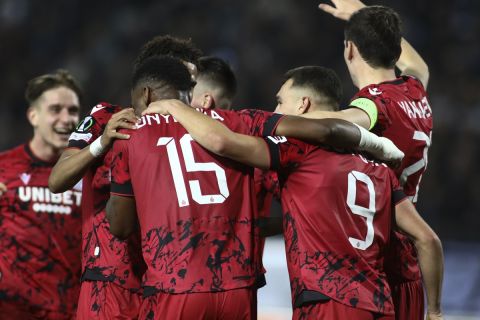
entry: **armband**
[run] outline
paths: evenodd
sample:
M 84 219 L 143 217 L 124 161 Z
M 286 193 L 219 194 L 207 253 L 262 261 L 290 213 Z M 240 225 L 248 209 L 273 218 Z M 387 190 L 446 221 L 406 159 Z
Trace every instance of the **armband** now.
M 352 106 L 360 109 L 366 112 L 370 119 L 370 125 L 369 130 L 371 130 L 375 125 L 377 121 L 378 115 L 378 111 L 376 106 L 374 102 L 371 100 L 367 98 L 357 98 L 350 103 L 350 106 Z

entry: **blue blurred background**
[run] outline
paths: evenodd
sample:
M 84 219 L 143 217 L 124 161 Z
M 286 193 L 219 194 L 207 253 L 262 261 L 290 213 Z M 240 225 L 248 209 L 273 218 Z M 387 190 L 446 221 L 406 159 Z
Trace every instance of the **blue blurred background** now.
M 234 104 L 238 110 L 248 106 L 272 111 L 275 106 L 275 95 L 288 69 L 302 65 L 323 65 L 337 70 L 344 84 L 344 99 L 345 105 L 355 91 L 343 61 L 343 23 L 317 10 L 318 2 L 310 0 L 256 0 L 230 1 L 210 0 L 118 1 L 68 0 L 0 0 L 0 88 L 0 151 L 28 140 L 31 130 L 25 117 L 26 103 L 23 97 L 26 82 L 33 77 L 60 67 L 69 69 L 81 82 L 86 92 L 84 112 L 100 100 L 128 106 L 131 64 L 141 45 L 155 35 L 168 34 L 191 38 L 205 53 L 220 56 L 232 65 L 238 78 L 239 90 Z M 403 20 L 404 35 L 421 54 L 429 65 L 431 78 L 428 90 L 434 114 L 433 145 L 429 152 L 428 168 L 421 185 L 418 209 L 443 240 L 447 259 L 444 298 L 445 309 L 451 314 L 480 316 L 480 183 L 480 173 L 476 161 L 480 159 L 480 127 L 477 123 L 480 119 L 480 1 L 458 0 L 416 1 L 415 0 L 367 2 L 386 5 L 398 10 Z M 277 244 L 273 244 L 273 260 L 284 254 Z M 274 296 L 278 292 L 266 286 L 263 296 Z

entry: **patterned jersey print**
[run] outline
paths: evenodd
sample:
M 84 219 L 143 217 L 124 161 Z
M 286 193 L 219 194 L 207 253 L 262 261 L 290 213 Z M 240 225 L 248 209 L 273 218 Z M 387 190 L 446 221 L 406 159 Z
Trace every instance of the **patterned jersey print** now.
M 268 142 L 278 150 L 278 161 L 271 161 L 280 165 L 279 172 L 280 179 L 285 181 L 281 194 L 282 206 L 284 213 L 284 233 L 293 302 L 306 290 L 316 291 L 346 305 L 383 314 L 393 314 L 394 310 L 383 267 L 384 257 L 383 251 L 389 239 L 391 230 L 393 195 L 400 187 L 394 173 L 383 164 L 370 161 L 359 155 L 335 153 L 292 139 L 275 143 Z
M 121 240 L 115 237 L 110 233 L 105 208 L 110 195 L 110 168 L 112 160 L 112 154 L 110 150 L 88 169 L 83 179 L 82 219 L 83 223 L 82 234 L 82 265 L 83 273 L 82 280 L 89 280 L 112 281 L 127 289 L 139 290 L 141 275 L 145 269 L 140 253 L 140 244 L 139 235 L 133 235 L 129 240 Z M 89 145 L 96 139 L 101 136 L 108 122 L 114 113 L 121 111 L 120 107 L 104 103 L 100 103 L 92 108 L 90 114 L 83 119 L 69 139 L 69 147 L 81 149 Z
M 149 115 L 142 117 L 140 126 L 128 141 L 116 141 L 113 148 L 114 156 L 112 167 L 112 194 L 135 197 L 142 238 L 142 252 L 148 268 L 142 284 L 150 289 L 173 293 L 212 292 L 252 286 L 262 267 L 259 253 L 257 217 L 253 176 L 253 168 L 216 156 L 200 147 L 182 127 L 170 116 Z M 209 116 L 223 123 L 233 130 L 246 134 L 263 134 L 267 130 L 273 131 L 277 117 L 265 112 L 250 110 L 239 112 L 208 110 L 199 110 Z
M 81 266 L 80 259 L 81 216 L 80 212 L 81 194 L 81 185 L 63 193 L 53 194 L 48 190 L 48 178 L 54 164 L 41 161 L 33 155 L 28 145 L 25 144 L 0 154 L 0 181 L 7 185 L 8 191 L 0 197 L 0 299 L 8 302 L 20 304 L 29 309 L 46 310 L 68 317 L 74 313 L 78 299 Z

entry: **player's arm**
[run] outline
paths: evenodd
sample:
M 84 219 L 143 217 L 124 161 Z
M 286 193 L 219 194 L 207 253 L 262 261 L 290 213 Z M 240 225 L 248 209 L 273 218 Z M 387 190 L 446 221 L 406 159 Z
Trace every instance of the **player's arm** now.
M 65 150 L 53 168 L 49 178 L 48 185 L 50 190 L 54 193 L 63 192 L 73 187 L 83 176 L 87 170 L 99 157 L 110 149 L 115 139 L 129 139 L 129 135 L 116 132 L 122 128 L 134 129 L 137 119 L 132 109 L 128 108 L 120 111 L 113 115 L 108 122 L 101 137 L 82 149 L 70 148 Z
M 398 61 L 396 65 L 403 75 L 409 75 L 413 76 L 419 80 L 423 85 L 426 90 L 428 84 L 429 78 L 429 70 L 428 66 L 421 56 L 410 44 L 405 38 L 402 38 L 401 43 L 401 47 L 402 51 Z
M 401 45 L 402 52 L 396 65 L 404 75 L 412 75 L 422 82 L 423 85 L 426 89 L 429 79 L 429 71 L 428 66 L 421 56 L 418 53 L 404 38 L 402 38 Z M 325 3 L 320 4 L 319 8 L 337 18 L 345 21 L 349 20 L 352 14 L 365 6 L 360 0 L 332 0 L 333 6 Z
M 172 115 L 189 133 L 195 141 L 208 150 L 218 155 L 226 157 L 254 167 L 265 169 L 269 168 L 270 162 L 268 148 L 263 139 L 246 135 L 235 133 L 218 121 L 214 120 L 191 107 L 178 100 L 162 100 L 151 103 L 148 108 L 141 114 L 145 114 L 153 112 Z
M 354 123 L 366 129 L 372 129 L 373 125 L 376 120 L 376 108 L 372 100 L 373 105 L 370 107 L 374 107 L 373 114 L 362 109 L 356 108 L 351 108 L 339 111 L 312 111 L 301 115 L 301 117 L 312 119 L 325 119 L 327 118 L 340 119 Z
M 431 319 L 441 319 L 441 293 L 443 276 L 444 264 L 443 254 L 441 242 L 437 235 L 421 217 L 410 200 L 405 200 L 396 205 L 395 210 L 396 225 L 413 240 L 418 253 L 418 257 L 427 296 L 427 311 Z
M 1 196 L 6 192 L 7 192 L 8 189 L 6 185 L 5 184 L 0 182 L 0 196 Z
M 135 198 L 128 196 L 124 196 L 112 194 L 110 197 L 106 208 L 107 216 L 110 226 L 110 232 L 115 236 L 121 239 L 125 239 L 135 230 L 137 223 L 137 218 Z
M 235 133 L 220 123 L 202 114 L 178 100 L 165 100 L 152 103 L 143 114 L 154 111 L 161 113 L 170 114 L 183 125 L 196 141 L 207 149 L 217 154 L 228 157 L 247 164 L 261 168 L 269 168 L 268 154 L 264 154 L 263 140 Z M 337 119 L 328 119 L 314 120 L 291 116 L 284 116 L 276 128 L 275 134 L 300 139 L 316 144 L 326 144 L 338 148 L 355 149 L 368 152 L 378 159 L 388 161 L 398 161 L 403 158 L 403 154 L 390 140 L 375 135 L 360 127 L 348 122 Z
M 360 126 L 344 120 L 338 119 L 307 119 L 302 117 L 290 116 L 285 116 L 280 121 L 275 130 L 276 135 L 291 137 L 306 141 L 315 144 L 324 144 L 338 148 L 349 149 L 353 149 L 367 152 L 377 159 L 392 163 L 394 166 L 403 159 L 404 154 L 394 145 L 392 141 L 384 137 L 379 137 Z

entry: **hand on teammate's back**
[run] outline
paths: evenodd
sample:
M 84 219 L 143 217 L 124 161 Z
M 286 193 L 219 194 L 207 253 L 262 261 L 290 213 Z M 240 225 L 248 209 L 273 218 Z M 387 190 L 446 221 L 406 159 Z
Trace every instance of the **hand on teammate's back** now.
M 331 0 L 334 6 L 327 4 L 323 3 L 319 4 L 319 8 L 324 11 L 339 19 L 344 20 L 348 20 L 352 14 L 365 6 L 361 1 L 357 0 Z
M 161 100 L 150 103 L 147 108 L 142 113 L 142 115 L 151 114 L 156 113 L 165 115 L 170 114 L 169 109 L 169 108 L 174 107 L 178 104 L 184 105 L 185 104 L 181 101 L 176 99 L 163 99 L 165 100 Z
M 117 132 L 120 129 L 135 129 L 138 119 L 135 114 L 133 108 L 126 108 L 114 114 L 108 122 L 102 135 L 101 142 L 102 147 L 105 148 L 111 147 L 115 139 L 129 139 L 130 135 Z
M 0 182 L 0 196 L 1 196 L 8 190 L 5 184 Z

